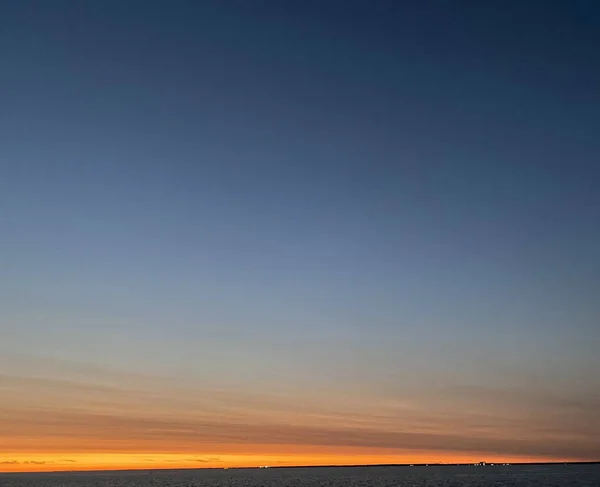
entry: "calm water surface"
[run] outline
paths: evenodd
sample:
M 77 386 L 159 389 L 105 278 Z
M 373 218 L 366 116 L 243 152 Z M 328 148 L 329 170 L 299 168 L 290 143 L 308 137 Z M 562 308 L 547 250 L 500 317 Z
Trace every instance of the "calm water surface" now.
M 521 487 L 600 487 L 600 465 L 560 465 L 555 466 L 419 467 L 355 467 L 242 470 L 209 470 L 118 472 L 31 474 L 0 474 L 0 487 L 153 487 L 299 487 L 372 487 L 433 487 L 437 486 L 452 487 L 500 486 Z

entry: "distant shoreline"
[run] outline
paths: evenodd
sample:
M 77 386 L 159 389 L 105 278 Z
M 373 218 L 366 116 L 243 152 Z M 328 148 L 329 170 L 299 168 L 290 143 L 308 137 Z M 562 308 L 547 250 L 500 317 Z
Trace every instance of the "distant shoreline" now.
M 409 467 L 464 467 L 489 468 L 521 466 L 562 466 L 585 465 L 600 465 L 600 460 L 596 461 L 562 462 L 527 462 L 505 463 L 487 463 L 483 465 L 476 463 L 436 463 L 402 464 L 368 464 L 346 465 L 307 465 L 285 466 L 228 467 L 183 468 L 126 469 L 108 470 L 71 470 L 41 471 L 18 472 L 0 471 L 0 475 L 36 475 L 59 474 L 80 474 L 145 473 L 150 474 L 157 471 L 161 473 L 170 472 L 200 471 L 229 470 L 261 470 L 284 469 L 353 468 Z

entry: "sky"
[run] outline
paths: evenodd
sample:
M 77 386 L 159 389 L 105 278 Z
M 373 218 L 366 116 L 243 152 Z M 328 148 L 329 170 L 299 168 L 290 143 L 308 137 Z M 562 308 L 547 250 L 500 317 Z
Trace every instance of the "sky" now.
M 594 0 L 529 1 L 253 0 L 159 1 L 3 0 L 0 9 L 0 470 L 40 470 L 479 461 L 600 460 L 600 357 L 600 7 Z

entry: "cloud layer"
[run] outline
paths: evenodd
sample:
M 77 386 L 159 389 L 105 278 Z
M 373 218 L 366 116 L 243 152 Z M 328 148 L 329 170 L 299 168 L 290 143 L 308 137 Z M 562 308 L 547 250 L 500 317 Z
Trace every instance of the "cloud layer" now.
M 600 457 L 600 428 L 595 415 L 600 408 L 600 397 L 594 392 L 567 398 L 545 390 L 456 385 L 397 388 L 393 395 L 363 395 L 338 391 L 295 394 L 285 390 L 267 393 L 245 390 L 223 390 L 138 374 L 124 374 L 80 364 L 59 363 L 59 368 L 42 367 L 19 375 L 16 370 L 0 375 L 0 450 L 22 454 L 79 452 L 96 453 L 124 452 L 135 453 L 214 453 L 293 452 L 298 448 L 335 452 L 341 448 L 354 448 L 358 452 L 419 453 L 523 456 L 553 459 L 595 459 Z M 214 457 L 196 457 L 195 462 L 214 462 Z

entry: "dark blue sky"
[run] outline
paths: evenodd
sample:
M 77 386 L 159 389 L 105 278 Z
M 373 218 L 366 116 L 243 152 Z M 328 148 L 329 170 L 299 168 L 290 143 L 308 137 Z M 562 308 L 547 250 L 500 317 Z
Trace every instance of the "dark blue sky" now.
M 555 395 L 597 402 L 600 337 L 600 8 L 595 1 L 169 1 L 13 1 L 0 2 L 0 155 L 1 349 L 138 370 L 258 387 L 269 382 L 311 389 L 316 384 L 395 396 L 413 378 L 459 386 L 549 388 Z

